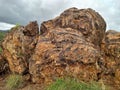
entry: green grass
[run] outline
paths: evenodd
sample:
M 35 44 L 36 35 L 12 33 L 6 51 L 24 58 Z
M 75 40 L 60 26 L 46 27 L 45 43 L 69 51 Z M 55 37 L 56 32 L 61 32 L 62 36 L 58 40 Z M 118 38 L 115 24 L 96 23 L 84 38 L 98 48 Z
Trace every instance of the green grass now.
M 15 74 L 11 74 L 11 76 L 10 74 L 6 81 L 6 88 L 9 90 L 13 90 L 20 87 L 22 85 L 23 81 L 22 76 L 20 75 Z
M 0 44 L 1 44 L 2 41 L 5 35 L 5 32 L 0 32 Z M 0 45 L 0 48 L 0 54 L 2 51 L 2 49 Z
M 45 89 L 48 90 L 102 90 L 101 86 L 97 83 L 94 82 L 90 83 L 80 82 L 74 79 L 69 78 L 67 79 L 59 79 L 54 82 Z
M 2 41 L 5 35 L 5 32 L 0 32 L 0 41 Z
M 0 54 L 2 52 L 2 48 L 0 46 Z
M 19 27 L 21 25 L 17 23 L 16 23 L 15 27 Z
M 1 44 L 2 41 L 5 36 L 5 33 L 6 35 L 7 31 L 0 31 L 0 44 Z M 1 54 L 2 50 L 1 46 L 0 45 L 0 52 Z
M 18 29 L 20 26 L 21 25 L 17 23 L 11 30 L 13 30 Z M 13 29 L 13 28 L 14 28 L 15 29 Z

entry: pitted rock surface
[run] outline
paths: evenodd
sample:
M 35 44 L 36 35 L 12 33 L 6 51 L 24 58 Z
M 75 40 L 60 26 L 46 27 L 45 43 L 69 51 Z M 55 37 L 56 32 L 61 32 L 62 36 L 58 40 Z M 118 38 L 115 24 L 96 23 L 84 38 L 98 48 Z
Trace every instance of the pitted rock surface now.
M 52 20 L 46 21 L 48 22 L 43 22 L 41 26 L 41 33 L 46 33 L 50 31 L 48 30 L 54 30 L 54 29 L 59 27 L 60 28 L 71 28 L 78 31 L 82 33 L 87 41 L 99 46 L 104 36 L 105 36 L 106 24 L 103 18 L 98 13 L 91 9 L 83 9 L 71 8 L 67 10 L 66 10 L 59 16 Z
M 24 27 L 22 26 L 17 26 L 11 29 L 11 30 L 6 36 L 4 39 L 4 41 L 2 43 L 3 53 L 3 57 L 8 61 L 9 65 L 11 71 L 14 72 L 21 74 L 28 72 L 29 59 L 31 55 L 32 54 L 35 47 L 37 38 L 39 34 L 39 30 L 37 22 L 36 21 L 34 22 L 29 22 L 31 23 Z
M 87 81 L 94 80 L 98 80 L 98 74 L 100 74 L 102 70 L 101 66 L 100 66 L 103 61 L 103 59 L 101 55 L 100 46 L 101 43 L 103 38 L 104 38 L 105 34 L 106 25 L 104 20 L 98 13 L 91 9 L 84 9 L 70 8 L 62 13 L 61 15 L 56 18 L 55 19 L 44 22 L 41 25 L 41 33 L 38 39 L 38 42 L 34 51 L 35 51 L 31 58 L 30 57 L 29 67 L 29 71 L 32 77 L 32 81 L 35 83 L 39 83 L 55 81 L 53 80 L 58 77 L 63 77 L 68 75 L 79 78 L 81 80 Z
M 91 9 L 83 9 L 71 8 L 66 10 L 57 17 L 56 18 L 42 23 L 40 29 L 40 35 L 39 32 L 39 27 L 36 21 L 32 22 L 31 22 L 26 26 L 18 26 L 11 29 L 4 39 L 2 43 L 2 47 L 3 51 L 0 55 L 0 66 L 4 68 L 0 68 L 0 73 L 4 72 L 6 70 L 6 66 L 8 69 L 8 63 L 9 65 L 10 71 L 17 73 L 26 75 L 27 78 L 32 80 L 32 82 L 37 83 L 49 83 L 53 81 L 57 78 L 60 77 L 64 77 L 71 76 L 83 81 L 87 82 L 92 80 L 95 81 L 103 80 L 104 84 L 107 85 L 111 86 L 116 90 L 120 90 L 120 36 L 120 32 L 119 32 L 112 30 L 105 32 L 106 28 L 106 24 L 104 20 L 99 13 L 98 13 Z M 29 77 L 27 77 L 28 74 Z
M 104 77 L 102 77 L 105 82 L 105 83 L 109 83 L 111 85 L 117 86 L 120 90 L 119 86 L 120 88 L 120 32 L 118 32 L 113 30 L 109 30 L 106 32 L 105 39 L 105 46 L 104 44 L 105 48 L 104 47 L 103 51 L 105 54 L 105 61 L 107 70 L 103 76 Z
M 0 66 L 4 68 L 0 69 L 0 73 L 6 70 L 4 67 L 8 67 L 9 66 L 4 66 L 9 64 L 10 71 L 21 74 L 28 75 L 32 82 L 37 83 L 49 83 L 55 80 L 56 78 L 61 77 L 71 76 L 83 81 L 87 82 L 93 80 L 97 81 L 101 79 L 102 79 L 105 84 L 107 84 L 111 85 L 115 87 L 119 90 L 120 84 L 120 32 L 117 32 L 113 30 L 108 30 L 110 31 L 105 32 L 106 28 L 106 24 L 104 20 L 99 13 L 98 13 L 91 9 L 83 9 L 71 8 L 66 10 L 57 17 L 56 18 L 42 23 L 40 29 L 40 35 L 39 32 L 39 27 L 36 21 L 32 22 L 31 22 L 26 26 L 19 26 L 12 28 L 10 32 L 7 34 L 2 43 L 2 47 L 3 51 L 1 55 L 0 56 Z

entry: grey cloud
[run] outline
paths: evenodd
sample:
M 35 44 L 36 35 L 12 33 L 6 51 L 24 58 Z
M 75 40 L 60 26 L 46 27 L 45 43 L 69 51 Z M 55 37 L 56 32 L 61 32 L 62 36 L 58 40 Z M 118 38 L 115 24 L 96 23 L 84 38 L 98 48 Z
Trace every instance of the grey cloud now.
M 14 23 L 20 22 L 21 23 L 25 21 L 23 17 L 20 16 L 24 13 L 24 7 L 26 6 L 22 5 L 24 4 L 19 1 L 21 0 L 1 0 L 0 3 L 0 20 L 1 22 Z
M 120 19 L 119 17 L 120 13 L 119 8 L 120 10 L 120 4 L 119 6 L 120 1 L 118 0 L 0 0 L 0 22 L 4 22 L 14 24 L 18 23 L 24 25 L 28 23 L 30 21 L 36 20 L 40 23 L 46 20 L 52 19 L 53 18 L 58 15 L 66 9 L 71 7 L 86 8 L 92 8 L 94 9 L 102 15 L 107 23 L 108 28 L 106 29 L 111 29 L 120 30 Z
M 38 20 L 39 23 L 45 20 L 47 20 L 51 18 L 53 18 L 54 15 L 58 13 L 62 10 L 65 10 L 63 9 L 67 6 L 69 5 L 67 5 L 68 1 L 67 2 L 63 1 L 58 1 L 54 4 L 48 4 L 50 3 L 46 4 L 46 2 L 44 5 L 44 0 L 25 0 L 27 1 L 23 0 L 1 0 L 0 3 L 0 21 L 3 22 L 15 24 L 17 23 L 24 24 L 28 23 L 30 21 L 34 20 Z

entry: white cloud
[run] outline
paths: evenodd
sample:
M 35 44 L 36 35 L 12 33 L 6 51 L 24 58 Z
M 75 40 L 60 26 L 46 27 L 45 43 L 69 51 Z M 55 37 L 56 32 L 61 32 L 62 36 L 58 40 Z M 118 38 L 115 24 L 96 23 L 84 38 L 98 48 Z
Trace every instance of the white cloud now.
M 16 25 L 6 23 L 0 22 L 0 30 L 8 30 L 15 26 Z

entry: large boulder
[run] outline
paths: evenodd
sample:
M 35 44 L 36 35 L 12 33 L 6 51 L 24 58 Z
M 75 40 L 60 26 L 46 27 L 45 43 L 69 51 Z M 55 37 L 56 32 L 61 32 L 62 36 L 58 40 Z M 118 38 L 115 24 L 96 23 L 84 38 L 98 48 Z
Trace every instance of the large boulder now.
M 114 31 L 115 30 L 110 30 L 105 33 L 106 25 L 105 21 L 104 20 L 98 13 L 91 9 L 84 9 L 70 8 L 62 13 L 62 14 L 54 19 L 47 21 L 42 23 L 40 29 L 40 35 L 39 33 L 39 29 L 38 25 L 36 21 L 32 22 L 26 26 L 17 26 L 11 29 L 11 31 L 7 34 L 2 43 L 2 47 L 3 51 L 0 55 L 0 74 L 7 70 L 8 70 L 8 64 L 11 71 L 15 73 L 24 74 L 28 75 L 28 80 L 30 76 L 30 79 L 35 83 L 48 83 L 53 81 L 58 77 L 64 77 L 71 76 L 87 82 L 88 81 L 94 80 L 98 80 L 102 79 L 105 84 L 109 84 L 118 88 L 115 90 L 120 89 L 120 83 L 120 32 Z
M 99 46 L 100 45 L 103 38 L 105 36 L 106 24 L 103 18 L 98 13 L 93 10 L 89 8 L 90 9 L 83 9 L 71 8 L 69 9 L 64 11 L 60 16 L 55 18 L 55 19 L 47 21 L 48 22 L 43 22 L 41 26 L 41 34 L 49 32 L 49 30 L 54 30 L 54 28 L 70 28 L 75 30 L 76 32 L 76 30 L 82 33 L 87 41 L 92 43 L 97 46 Z
M 41 25 L 41 33 L 38 39 L 38 42 L 34 51 L 35 51 L 29 61 L 29 71 L 31 75 L 32 81 L 35 83 L 51 82 L 52 81 L 56 78 L 58 77 L 71 76 L 79 78 L 81 80 L 88 81 L 93 80 L 97 80 L 99 79 L 103 69 L 104 69 L 104 65 L 102 55 L 101 57 L 100 45 L 105 34 L 106 25 L 104 20 L 98 13 L 91 9 L 84 9 L 70 8 L 62 13 L 61 15 L 56 18 L 55 19 L 44 22 Z
M 3 50 L 2 54 L 4 58 L 8 63 L 11 71 L 16 73 L 23 74 L 29 73 L 31 78 L 34 83 L 48 83 L 54 80 L 58 77 L 62 77 L 71 76 L 79 79 L 84 81 L 99 80 L 103 74 L 105 70 L 105 66 L 106 64 L 104 60 L 103 54 L 101 53 L 103 50 L 101 52 L 101 43 L 103 43 L 103 39 L 105 35 L 106 24 L 103 18 L 98 13 L 91 9 L 84 9 L 70 8 L 62 13 L 61 15 L 52 20 L 47 21 L 42 23 L 40 29 L 40 35 L 39 32 L 39 28 L 37 22 L 31 22 L 26 26 L 17 26 L 11 29 L 11 31 L 7 34 L 2 43 L 2 46 Z
M 11 29 L 11 31 L 7 34 L 2 43 L 3 52 L 1 53 L 3 53 L 3 57 L 8 61 L 9 65 L 11 71 L 14 72 L 21 74 L 23 74 L 27 72 L 28 72 L 29 60 L 30 57 L 33 52 L 34 49 L 36 44 L 36 38 L 38 37 L 39 33 L 39 28 L 37 23 L 36 21 L 34 22 L 29 22 L 31 23 L 24 27 L 22 26 L 17 26 Z
M 106 35 L 104 41 L 105 41 L 104 46 L 103 52 L 105 53 L 105 58 L 107 71 L 104 73 L 103 77 L 102 77 L 105 82 L 110 84 L 116 86 L 120 87 L 120 32 L 119 32 L 112 30 L 108 30 L 106 33 Z

